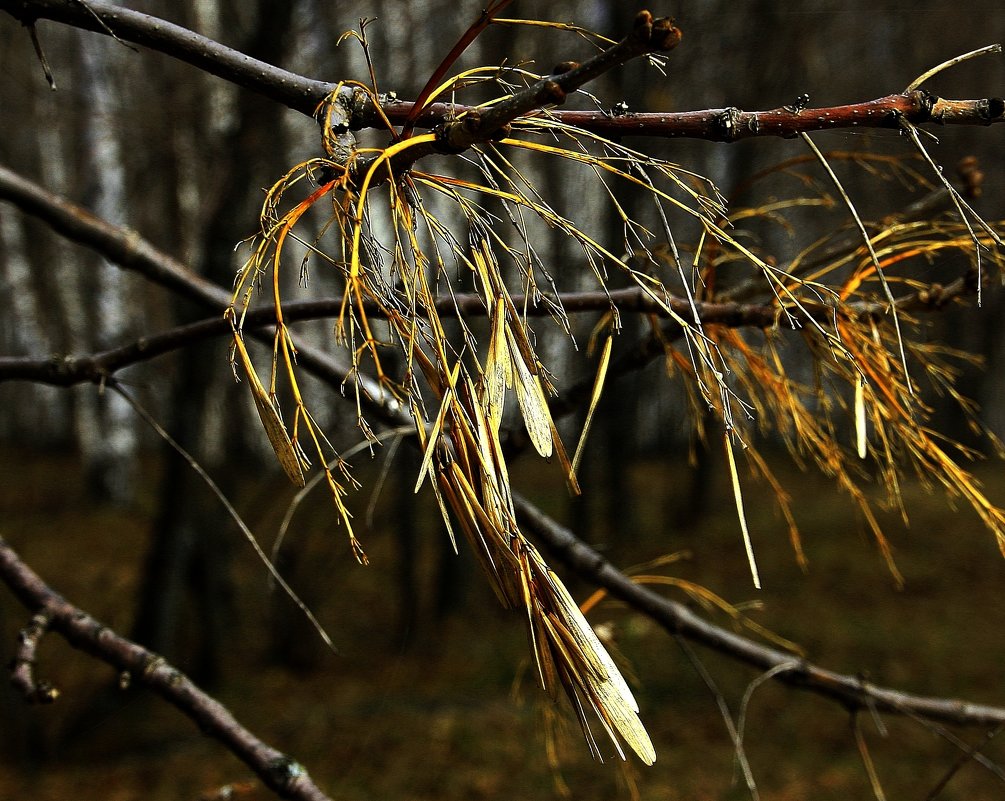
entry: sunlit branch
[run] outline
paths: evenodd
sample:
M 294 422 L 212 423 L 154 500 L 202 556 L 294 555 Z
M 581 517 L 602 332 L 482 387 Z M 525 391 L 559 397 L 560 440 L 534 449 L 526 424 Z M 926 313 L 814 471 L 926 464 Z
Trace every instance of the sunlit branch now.
M 156 654 L 121 636 L 52 590 L 19 556 L 4 539 L 0 536 L 0 578 L 23 605 L 43 624 L 37 633 L 39 637 L 46 631 L 56 631 L 73 646 L 128 674 L 131 681 L 149 688 L 180 710 L 206 733 L 224 744 L 228 750 L 247 764 L 271 790 L 281 797 L 303 801 L 328 801 L 328 796 L 316 786 L 304 767 L 288 756 L 263 742 L 240 724 L 226 707 L 204 692 L 185 675 Z
M 604 137 L 618 139 L 628 136 L 699 139 L 718 142 L 731 142 L 758 137 L 792 138 L 800 133 L 857 128 L 899 128 L 902 118 L 916 125 L 989 125 L 1005 121 L 1005 100 L 998 97 L 963 100 L 945 99 L 918 90 L 903 94 L 894 94 L 867 101 L 829 107 L 799 109 L 788 107 L 757 111 L 745 111 L 735 107 L 677 112 L 623 112 L 611 113 L 595 111 L 553 110 L 546 113 L 564 124 L 578 127 Z M 440 103 L 429 106 L 418 118 L 418 125 L 433 128 L 449 116 L 462 114 L 469 110 L 468 106 Z M 382 111 L 392 123 L 404 118 L 412 108 L 411 102 L 388 101 L 381 104 Z M 376 125 L 377 110 L 364 106 L 357 115 L 368 125 Z

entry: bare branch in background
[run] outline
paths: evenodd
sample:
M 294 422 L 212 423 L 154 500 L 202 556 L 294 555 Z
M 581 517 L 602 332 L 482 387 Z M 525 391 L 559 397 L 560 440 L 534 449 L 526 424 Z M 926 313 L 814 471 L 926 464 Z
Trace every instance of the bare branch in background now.
M 152 690 L 181 711 L 207 734 L 217 740 L 252 769 L 268 787 L 281 797 L 306 801 L 328 801 L 329 797 L 316 786 L 305 768 L 290 757 L 264 743 L 239 723 L 225 706 L 201 690 L 186 676 L 156 654 L 122 637 L 51 589 L 19 556 L 4 539 L 0 536 L 0 577 L 15 596 L 37 619 L 45 621 L 44 631 L 40 628 L 35 639 L 46 631 L 58 632 L 71 645 L 128 674 L 131 680 Z
M 633 581 L 598 553 L 523 497 L 515 496 L 515 501 L 521 520 L 550 553 L 585 580 L 608 591 L 611 595 L 660 624 L 669 632 L 719 652 L 734 660 L 764 671 L 771 671 L 773 679 L 789 686 L 806 690 L 830 699 L 853 711 L 863 709 L 969 726 L 999 725 L 1005 723 L 1005 708 L 972 703 L 961 700 L 916 695 L 869 683 L 860 677 L 834 672 L 788 653 L 756 642 L 709 623 L 682 604 L 668 599 Z

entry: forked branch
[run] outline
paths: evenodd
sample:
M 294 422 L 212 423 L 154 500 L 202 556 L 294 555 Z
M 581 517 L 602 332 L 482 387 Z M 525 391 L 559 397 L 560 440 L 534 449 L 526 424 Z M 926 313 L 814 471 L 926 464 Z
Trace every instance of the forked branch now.
M 558 121 L 606 137 L 642 136 L 703 139 L 728 142 L 763 136 L 790 138 L 804 132 L 866 127 L 897 128 L 900 117 L 914 124 L 987 125 L 1005 120 L 1005 101 L 1001 97 L 949 100 L 916 90 L 863 102 L 824 108 L 801 108 L 799 104 L 762 111 L 744 111 L 734 107 L 696 111 L 613 114 L 595 111 L 555 110 L 548 112 Z M 298 75 L 250 57 L 181 26 L 162 19 L 108 3 L 88 0 L 86 6 L 74 0 L 0 0 L 0 10 L 29 27 L 41 20 L 49 20 L 105 35 L 111 34 L 169 56 L 272 99 L 311 118 L 321 102 L 335 89 L 336 84 Z M 415 103 L 382 97 L 378 106 L 363 93 L 344 88 L 340 97 L 352 111 L 352 129 L 383 128 L 387 121 L 399 126 L 413 116 L 416 126 L 431 129 L 476 110 L 472 107 L 451 103 L 433 103 L 414 113 Z
M 199 688 L 186 676 L 156 654 L 119 635 L 51 589 L 20 557 L 4 539 L 0 536 L 0 579 L 39 622 L 31 632 L 36 641 L 46 631 L 56 631 L 73 646 L 128 674 L 132 680 L 152 690 L 181 711 L 206 733 L 219 741 L 253 770 L 268 787 L 281 797 L 303 801 L 329 801 L 329 797 L 315 784 L 304 767 L 288 756 L 263 742 L 240 724 L 227 708 Z M 32 678 L 30 685 L 21 685 L 51 697 L 55 690 Z

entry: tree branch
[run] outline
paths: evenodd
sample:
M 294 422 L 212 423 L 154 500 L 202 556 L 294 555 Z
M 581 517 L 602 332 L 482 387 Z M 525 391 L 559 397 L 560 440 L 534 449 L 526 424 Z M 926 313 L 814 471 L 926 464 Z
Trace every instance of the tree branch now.
M 968 100 L 948 100 L 917 90 L 858 103 L 814 109 L 791 106 L 763 111 L 744 111 L 734 107 L 684 112 L 611 114 L 593 111 L 547 111 L 558 120 L 606 137 L 640 136 L 702 139 L 726 143 L 759 136 L 791 138 L 803 132 L 865 127 L 898 128 L 900 118 L 915 124 L 987 125 L 1005 120 L 1005 100 L 999 97 Z M 27 26 L 44 19 L 103 34 L 109 33 L 172 57 L 272 99 L 312 118 L 318 105 L 334 90 L 336 84 L 307 78 L 257 60 L 192 31 L 159 18 L 106 3 L 88 0 L 86 6 L 78 0 L 0 0 L 0 10 Z M 363 93 L 345 89 L 342 102 L 352 110 L 351 128 L 385 128 L 385 118 L 401 126 L 412 113 L 415 104 L 383 98 L 379 110 Z M 433 129 L 451 119 L 485 113 L 469 106 L 437 102 L 422 110 L 414 120 L 417 126 Z
M 112 225 L 81 208 L 0 166 L 0 200 L 10 200 L 24 211 L 37 217 L 68 239 L 91 248 L 111 261 L 145 276 L 152 281 L 221 315 L 231 301 L 231 292 L 192 272 L 177 260 L 161 251 L 134 231 Z M 339 363 L 331 356 L 306 344 L 298 347 L 298 362 L 334 387 L 340 387 L 351 375 L 364 395 L 379 398 L 385 394 L 377 382 L 362 373 L 355 373 L 349 365 Z M 51 365 L 33 368 L 41 374 L 57 375 L 60 369 Z M 251 334 L 271 347 L 273 343 L 271 334 L 259 331 Z M 144 349 L 145 343 L 141 340 L 126 348 Z M 79 380 L 101 380 L 100 372 Z M 387 403 L 393 406 L 395 402 L 388 398 Z
M 111 261 L 208 308 L 220 311 L 232 301 L 230 292 L 196 274 L 133 231 L 109 223 L 68 200 L 0 165 L 0 197 L 46 223 L 66 238 L 93 249 Z M 232 330 L 222 316 L 198 321 L 112 349 L 88 355 L 56 355 L 42 358 L 0 357 L 0 380 L 27 380 L 61 386 L 100 381 L 124 367 L 143 362 L 209 337 L 228 334 Z M 667 303 L 680 318 L 691 319 L 696 310 L 704 325 L 767 328 L 776 327 L 781 313 L 777 304 L 729 301 L 694 301 L 670 296 Z M 611 291 L 598 290 L 559 294 L 550 298 L 568 313 L 603 312 L 612 309 L 668 317 L 666 310 L 637 286 Z M 977 291 L 977 271 L 973 269 L 946 285 L 933 284 L 897 298 L 897 309 L 904 311 L 935 311 Z M 682 332 L 679 323 L 667 322 L 660 338 L 646 337 L 624 353 L 610 368 L 612 378 L 642 368 L 663 351 L 663 341 L 676 339 Z M 343 297 L 287 303 L 284 307 L 284 319 L 290 322 L 336 316 L 343 311 Z M 481 294 L 460 293 L 436 300 L 436 311 L 441 317 L 485 315 L 486 311 Z M 350 372 L 348 365 L 334 368 L 329 356 L 301 347 L 300 360 L 324 371 L 341 386 Z M 800 322 L 832 322 L 836 309 L 822 303 L 806 303 L 800 309 L 790 308 L 789 313 Z M 592 391 L 592 378 L 553 401 L 552 412 L 559 416 L 570 412 Z M 883 301 L 847 303 L 840 313 L 847 316 L 879 318 L 889 310 Z M 274 323 L 274 309 L 262 308 L 249 312 L 244 323 L 249 330 Z M 522 295 L 514 295 L 514 304 L 531 317 L 551 314 L 547 304 L 536 303 Z M 382 310 L 372 303 L 364 306 L 367 315 L 380 316 Z M 264 341 L 269 341 L 269 334 L 258 332 Z M 379 392 L 375 384 L 368 391 Z
M 1005 100 L 997 97 L 972 100 L 946 100 L 920 90 L 903 94 L 895 94 L 868 101 L 830 107 L 800 109 L 785 107 L 762 111 L 744 111 L 735 107 L 681 112 L 609 114 L 601 112 L 574 111 L 552 112 L 563 123 L 580 127 L 608 138 L 618 138 L 630 135 L 667 138 L 689 138 L 728 143 L 755 137 L 793 138 L 799 133 L 854 128 L 899 128 L 899 119 L 905 119 L 915 124 L 987 125 L 1005 121 Z
M 763 645 L 706 621 L 682 604 L 668 599 L 633 581 L 599 554 L 523 497 L 514 492 L 513 498 L 520 523 L 558 559 L 591 584 L 604 588 L 612 595 L 663 626 L 670 633 L 704 645 L 734 660 L 762 670 L 777 670 L 773 678 L 789 686 L 809 691 L 837 702 L 850 710 L 867 709 L 968 726 L 1005 723 L 1005 708 L 976 704 L 960 700 L 915 695 L 866 682 L 860 677 L 837 673 L 774 648 Z
M 0 536 L 0 577 L 19 601 L 46 625 L 37 632 L 36 640 L 46 629 L 58 632 L 74 647 L 86 652 L 121 671 L 127 671 L 134 680 L 148 687 L 177 708 L 205 732 L 219 741 L 253 770 L 266 785 L 280 797 L 308 801 L 328 801 L 329 797 L 316 786 L 304 767 L 283 753 L 264 743 L 239 723 L 226 707 L 200 689 L 186 676 L 156 654 L 122 637 L 52 590 L 17 554 L 4 539 Z
M 78 0 L 0 0 L 0 9 L 27 26 L 44 19 L 105 35 L 113 34 L 125 41 L 134 43 L 169 56 L 242 87 L 252 90 L 285 106 L 311 116 L 321 101 L 336 88 L 334 84 L 303 77 L 253 58 L 183 27 L 159 18 L 116 5 L 90 0 L 85 3 Z

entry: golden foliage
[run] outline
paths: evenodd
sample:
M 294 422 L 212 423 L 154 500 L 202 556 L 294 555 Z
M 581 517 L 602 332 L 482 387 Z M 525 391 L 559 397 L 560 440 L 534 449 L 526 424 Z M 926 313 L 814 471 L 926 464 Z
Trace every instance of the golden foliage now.
M 373 374 L 383 392 L 410 412 L 423 453 L 416 489 L 428 479 L 451 537 L 459 527 L 504 606 L 522 610 L 541 685 L 552 697 L 567 694 L 594 753 L 601 755 L 590 729 L 591 712 L 623 758 L 623 743 L 649 764 L 656 755 L 628 685 L 573 599 L 517 525 L 502 441 L 507 395 L 513 393 L 531 444 L 543 458 L 556 458 L 574 492 L 580 451 L 569 460 L 551 412 L 552 379 L 538 353 L 528 311 L 514 302 L 516 285 L 531 304 L 545 304 L 560 327 L 570 328 L 552 273 L 535 248 L 535 239 L 547 231 L 576 243 L 601 288 L 616 273 L 638 288 L 670 322 L 660 337 L 669 371 L 685 378 L 698 432 L 706 409 L 718 419 L 729 460 L 735 500 L 755 585 L 758 581 L 734 451 L 738 444 L 752 472 L 767 479 L 783 510 L 798 559 L 804 561 L 790 500 L 756 450 L 754 424 L 784 440 L 795 458 L 815 463 L 855 500 L 895 575 L 897 570 L 862 483 L 871 458 L 893 503 L 899 503 L 898 474 L 905 464 L 971 503 L 1005 549 L 1005 518 L 948 452 L 953 449 L 925 425 L 929 410 L 913 388 L 908 369 L 922 371 L 943 389 L 952 387 L 952 373 L 937 349 L 908 338 L 910 303 L 923 307 L 927 287 L 911 279 L 907 267 L 948 250 L 999 254 L 989 236 L 978 240 L 968 222 L 890 220 L 866 233 L 866 241 L 821 259 L 826 240 L 806 250 L 782 269 L 735 227 L 750 219 L 783 220 L 791 209 L 835 206 L 825 195 L 791 199 L 731 214 L 714 185 L 686 169 L 549 117 L 545 109 L 513 121 L 509 136 L 471 148 L 453 175 L 394 165 L 436 142 L 435 132 L 399 138 L 389 124 L 390 145 L 344 151 L 329 126 L 342 84 L 319 111 L 327 155 L 298 164 L 268 191 L 251 255 L 238 277 L 230 310 L 236 355 L 278 459 L 293 482 L 303 486 L 309 451 L 316 457 L 358 560 L 366 561 L 343 500 L 353 479 L 332 446 L 314 420 L 299 387 L 294 336 L 283 319 L 284 252 L 291 237 L 341 276 L 345 293 L 334 333 L 352 356 L 358 425 L 372 439 L 363 409 L 370 400 L 360 376 Z M 554 207 L 517 165 L 529 159 L 557 159 L 565 170 L 584 170 L 623 226 L 623 241 L 611 245 Z M 752 270 L 746 287 L 734 287 L 733 298 L 757 297 L 775 310 L 774 326 L 753 336 L 703 316 L 704 301 L 715 300 L 716 272 L 723 264 L 740 262 Z M 243 343 L 242 322 L 257 285 L 269 282 L 276 324 L 268 381 L 260 379 Z M 458 277 L 481 296 L 482 329 L 458 311 L 459 338 L 449 336 L 437 302 L 451 297 Z M 524 69 L 477 69 L 461 73 L 429 91 L 429 104 L 469 86 L 539 78 Z M 777 346 L 785 328 L 797 330 L 818 373 L 812 385 L 792 378 Z M 691 221 L 700 230 L 689 269 L 682 262 L 669 220 L 675 215 Z M 598 403 L 621 318 L 614 304 L 587 421 Z M 652 232 L 630 214 L 621 199 L 629 189 L 650 198 L 660 229 Z M 323 208 L 326 218 L 313 241 L 295 233 L 310 210 Z M 915 293 L 899 307 L 890 303 L 892 286 Z M 287 424 L 278 410 L 280 393 L 293 405 Z M 686 586 L 685 590 L 727 609 L 726 603 Z M 374 90 L 355 84 L 353 90 L 377 100 Z M 384 370 L 393 349 L 400 370 Z M 641 581 L 673 583 L 650 575 Z

